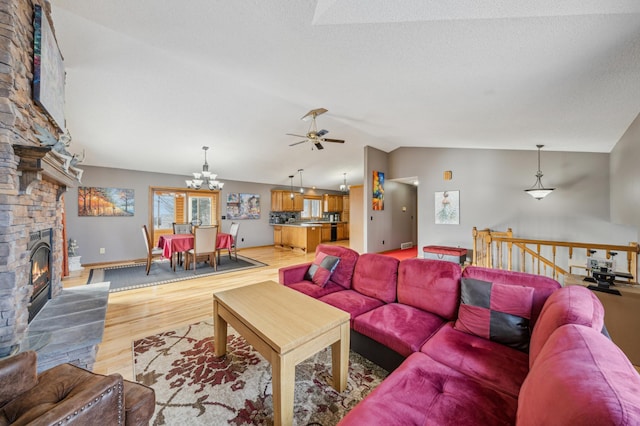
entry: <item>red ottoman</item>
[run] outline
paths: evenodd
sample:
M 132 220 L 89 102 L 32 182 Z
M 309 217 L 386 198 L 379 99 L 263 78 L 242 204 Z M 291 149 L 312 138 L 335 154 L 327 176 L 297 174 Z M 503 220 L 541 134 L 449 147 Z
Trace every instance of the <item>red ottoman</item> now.
M 458 247 L 437 246 L 434 245 L 430 246 L 423 246 L 423 258 L 428 259 L 449 261 L 463 265 L 466 259 L 467 249 Z

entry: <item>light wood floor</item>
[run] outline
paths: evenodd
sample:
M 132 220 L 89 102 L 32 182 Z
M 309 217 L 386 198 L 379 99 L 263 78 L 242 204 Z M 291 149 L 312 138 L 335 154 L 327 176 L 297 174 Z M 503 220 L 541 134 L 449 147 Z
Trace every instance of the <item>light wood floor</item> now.
M 133 367 L 132 344 L 134 340 L 204 320 L 212 317 L 212 295 L 214 291 L 241 286 L 266 280 L 278 281 L 278 269 L 285 266 L 312 261 L 315 253 L 307 254 L 269 246 L 239 250 L 240 254 L 262 262 L 268 266 L 209 277 L 205 277 L 140 289 L 114 293 L 110 293 L 103 340 L 99 347 L 94 371 L 103 374 L 119 373 L 126 379 L 133 380 Z M 71 287 L 86 284 L 90 268 L 85 268 L 81 276 L 63 279 L 64 287 Z M 348 245 L 348 240 L 329 244 Z M 640 366 L 635 367 L 640 373 Z
M 110 293 L 103 340 L 99 348 L 93 372 L 104 374 L 119 373 L 126 379 L 133 380 L 132 342 L 137 339 L 173 329 L 207 319 L 212 317 L 213 291 L 241 286 L 266 280 L 278 281 L 278 268 L 314 260 L 314 253 L 308 254 L 269 246 L 239 250 L 240 254 L 267 264 L 268 266 L 213 276 L 194 279 L 139 289 Z M 63 282 L 64 288 L 86 284 L 90 268 L 85 268 L 80 276 L 64 278 Z M 330 244 L 348 245 L 348 240 Z

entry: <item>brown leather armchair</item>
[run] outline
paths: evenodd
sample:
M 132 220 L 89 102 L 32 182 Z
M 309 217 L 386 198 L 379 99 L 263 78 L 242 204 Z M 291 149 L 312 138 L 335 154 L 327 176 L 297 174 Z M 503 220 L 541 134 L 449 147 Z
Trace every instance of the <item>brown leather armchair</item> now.
M 36 373 L 37 360 L 35 351 L 28 351 L 0 361 L 0 426 L 9 425 L 62 425 L 69 424 L 148 425 L 155 408 L 155 394 L 153 389 L 137 383 L 126 381 L 118 374 L 112 374 L 107 376 L 96 374 L 70 364 L 59 365 L 39 374 Z

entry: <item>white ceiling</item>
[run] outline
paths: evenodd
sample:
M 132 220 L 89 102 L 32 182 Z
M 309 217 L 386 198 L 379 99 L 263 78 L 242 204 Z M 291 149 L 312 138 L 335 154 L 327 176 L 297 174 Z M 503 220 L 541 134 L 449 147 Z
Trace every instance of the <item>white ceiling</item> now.
M 289 175 L 303 168 L 304 185 L 337 190 L 346 172 L 349 184 L 362 183 L 364 146 L 368 145 L 388 152 L 406 146 L 535 150 L 535 144 L 545 144 L 545 150 L 609 152 L 640 111 L 640 0 L 533 0 L 526 2 L 495 1 L 387 0 L 188 0 L 51 0 L 54 25 L 67 70 L 66 118 L 74 153 L 86 149 L 85 164 L 186 175 L 198 170 L 203 162 L 202 145 L 211 146 L 207 160 L 220 179 L 289 185 Z M 327 107 L 329 112 L 318 117 L 318 127 L 330 130 L 326 137 L 347 140 L 345 144 L 326 143 L 323 151 L 312 150 L 309 143 L 288 147 L 299 140 L 284 133 L 305 133 L 310 123 L 299 119 L 312 108 Z

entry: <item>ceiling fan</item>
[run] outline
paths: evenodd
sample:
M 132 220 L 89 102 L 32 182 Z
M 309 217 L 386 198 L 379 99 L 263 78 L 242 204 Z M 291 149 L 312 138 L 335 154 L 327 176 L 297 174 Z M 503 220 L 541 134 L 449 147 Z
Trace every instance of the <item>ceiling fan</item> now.
M 327 134 L 329 130 L 322 129 L 317 131 L 316 117 L 328 111 L 326 108 L 318 108 L 310 111 L 301 118 L 302 120 L 306 121 L 310 119 L 312 120 L 309 130 L 306 135 L 302 135 L 287 133 L 288 135 L 305 138 L 304 140 L 290 144 L 289 146 L 294 146 L 306 142 L 311 142 L 316 149 L 320 150 L 324 148 L 321 142 L 343 143 L 346 141 L 338 139 L 324 138 L 323 136 Z

